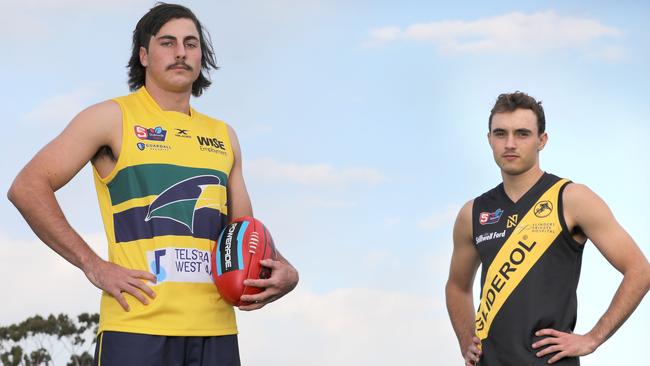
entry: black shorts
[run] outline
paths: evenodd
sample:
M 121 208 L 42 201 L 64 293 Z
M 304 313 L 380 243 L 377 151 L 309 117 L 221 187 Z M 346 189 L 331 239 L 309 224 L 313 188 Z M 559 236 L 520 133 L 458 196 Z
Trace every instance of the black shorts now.
M 97 340 L 93 365 L 98 366 L 180 366 L 240 366 L 240 362 L 237 335 L 200 337 L 194 336 L 161 336 L 109 331 L 104 331 L 98 336 Z

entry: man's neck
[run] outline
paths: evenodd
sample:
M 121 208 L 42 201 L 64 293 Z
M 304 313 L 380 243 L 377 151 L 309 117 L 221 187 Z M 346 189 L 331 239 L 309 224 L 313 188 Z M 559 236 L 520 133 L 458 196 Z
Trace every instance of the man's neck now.
M 174 92 L 162 89 L 154 83 L 148 83 L 145 88 L 149 94 L 163 111 L 174 111 L 190 115 L 190 104 L 189 102 L 191 94 L 191 90 L 184 92 Z
M 513 202 L 517 202 L 541 177 L 545 173 L 537 165 L 526 172 L 516 175 L 512 175 L 502 172 L 502 174 L 504 189 L 507 195 Z

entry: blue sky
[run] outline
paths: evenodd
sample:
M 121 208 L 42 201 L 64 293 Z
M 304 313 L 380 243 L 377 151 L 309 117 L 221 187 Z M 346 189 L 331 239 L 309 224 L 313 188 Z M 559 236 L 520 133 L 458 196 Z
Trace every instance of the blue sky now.
M 211 33 L 220 70 L 212 73 L 213 86 L 192 104 L 198 110 L 231 123 L 239 135 L 244 157 L 244 172 L 256 215 L 268 225 L 282 252 L 300 269 L 301 283 L 295 292 L 260 312 L 239 314 L 242 358 L 246 364 L 294 365 L 371 364 L 460 364 L 460 357 L 444 306 L 443 291 L 451 248 L 451 227 L 461 204 L 499 183 L 500 177 L 485 138 L 490 107 L 499 93 L 522 90 L 544 101 L 550 140 L 541 157 L 542 169 L 588 185 L 608 203 L 616 216 L 648 256 L 650 249 L 647 214 L 650 159 L 646 150 L 649 126 L 650 40 L 647 30 L 650 8 L 641 2 L 508 1 L 486 4 L 482 2 L 366 1 L 186 1 Z M 147 1 L 86 2 L 81 0 L 43 1 L 27 0 L 11 6 L 0 28 L 6 36 L 2 72 L 5 123 L 0 188 L 5 192 L 18 170 L 80 110 L 99 101 L 127 93 L 126 70 L 133 26 L 154 3 Z M 100 294 L 78 271 L 39 242 L 8 201 L 0 201 L 0 256 L 6 279 L 0 283 L 1 292 L 11 294 L 4 303 L 0 323 L 14 322 L 36 313 L 94 311 Z M 587 244 L 580 286 L 577 333 L 588 331 L 605 310 L 621 278 L 591 244 Z M 105 241 L 88 166 L 57 195 L 69 220 L 99 253 L 105 253 Z M 641 339 L 650 320 L 650 309 L 647 299 L 613 338 L 582 362 L 586 366 L 636 363 L 632 350 L 644 349 Z

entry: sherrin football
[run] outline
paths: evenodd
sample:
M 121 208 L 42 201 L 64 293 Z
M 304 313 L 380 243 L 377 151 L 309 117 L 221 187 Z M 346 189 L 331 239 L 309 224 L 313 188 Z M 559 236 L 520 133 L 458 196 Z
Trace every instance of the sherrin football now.
M 244 286 L 243 281 L 247 279 L 265 279 L 270 277 L 271 270 L 260 265 L 260 259 L 277 259 L 277 254 L 272 237 L 262 222 L 252 217 L 245 216 L 233 220 L 221 233 L 212 251 L 212 276 L 218 290 L 224 299 L 234 306 L 246 305 L 248 303 L 240 301 L 240 297 L 245 294 L 249 295 L 263 292 L 262 288 Z

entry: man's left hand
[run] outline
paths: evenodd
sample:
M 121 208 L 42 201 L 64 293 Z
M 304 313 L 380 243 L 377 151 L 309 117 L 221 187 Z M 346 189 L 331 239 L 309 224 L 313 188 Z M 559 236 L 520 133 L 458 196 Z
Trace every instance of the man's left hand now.
M 288 263 L 270 259 L 265 259 L 260 261 L 261 265 L 271 269 L 271 277 L 267 279 L 248 279 L 244 281 L 244 285 L 261 288 L 264 290 L 261 293 L 253 295 L 243 295 L 240 300 L 251 304 L 239 306 L 240 310 L 248 311 L 260 309 L 267 304 L 276 300 L 283 296 L 295 288 L 298 282 L 299 278 L 297 270 Z
M 532 344 L 532 348 L 535 349 L 545 346 L 549 346 L 544 349 L 536 353 L 536 357 L 542 357 L 551 353 L 557 353 L 549 359 L 548 363 L 552 364 L 565 357 L 575 357 L 587 355 L 595 351 L 597 344 L 596 340 L 589 334 L 582 335 L 558 331 L 554 329 L 541 329 L 534 334 L 537 336 L 545 336 L 547 337 Z

